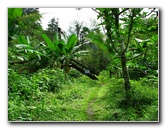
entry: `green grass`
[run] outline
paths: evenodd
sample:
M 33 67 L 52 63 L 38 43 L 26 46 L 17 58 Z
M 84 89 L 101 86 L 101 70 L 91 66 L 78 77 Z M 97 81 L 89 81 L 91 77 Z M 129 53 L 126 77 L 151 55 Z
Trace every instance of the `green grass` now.
M 72 81 L 69 79 L 65 82 L 58 85 L 58 89 L 53 92 L 38 90 L 37 81 L 31 80 L 25 80 L 26 84 L 21 84 L 27 87 L 29 84 L 33 84 L 35 89 L 32 93 L 29 90 L 29 97 L 24 97 L 15 91 L 9 94 L 8 107 L 8 120 L 11 121 L 158 121 L 158 87 L 157 83 L 150 82 L 145 78 L 139 81 L 135 81 L 131 80 L 131 97 L 130 102 L 126 104 L 124 86 L 123 79 L 109 78 L 109 73 L 106 72 L 108 71 L 104 71 L 98 76 L 99 80 L 92 80 L 85 76 L 82 76 L 76 79 L 72 79 Z M 41 77 L 41 73 L 35 75 L 36 79 L 37 78 Z M 50 82 L 56 83 L 56 82 L 50 79 Z M 15 83 L 20 84 L 20 80 Z M 51 78 L 54 79 L 53 74 Z M 46 81 L 43 83 L 47 85 Z M 47 70 L 48 74 L 50 72 Z M 58 83 L 60 82 L 57 80 Z

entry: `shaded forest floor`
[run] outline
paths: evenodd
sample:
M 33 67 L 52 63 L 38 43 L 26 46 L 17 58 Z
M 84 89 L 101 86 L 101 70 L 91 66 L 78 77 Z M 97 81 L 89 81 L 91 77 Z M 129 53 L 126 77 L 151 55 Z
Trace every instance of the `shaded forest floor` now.
M 80 77 L 71 81 L 67 81 L 58 91 L 54 92 L 33 92 L 28 99 L 23 96 L 13 93 L 9 94 L 8 109 L 8 117 L 9 121 L 158 121 L 158 83 L 143 79 L 139 81 L 135 81 L 131 80 L 132 91 L 130 103 L 126 105 L 125 100 L 125 93 L 124 88 L 123 79 L 111 78 L 108 77 L 106 71 L 99 74 L 99 80 L 92 80 L 85 76 Z

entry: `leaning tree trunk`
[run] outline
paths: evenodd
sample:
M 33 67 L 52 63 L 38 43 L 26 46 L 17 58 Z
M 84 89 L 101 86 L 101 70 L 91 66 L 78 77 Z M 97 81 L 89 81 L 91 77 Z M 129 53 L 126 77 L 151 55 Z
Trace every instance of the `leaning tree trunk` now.
M 128 70 L 126 64 L 126 56 L 124 52 L 121 54 L 121 60 L 122 66 L 123 76 L 125 84 L 126 98 L 127 102 L 130 98 L 129 94 L 130 90 L 130 84 Z

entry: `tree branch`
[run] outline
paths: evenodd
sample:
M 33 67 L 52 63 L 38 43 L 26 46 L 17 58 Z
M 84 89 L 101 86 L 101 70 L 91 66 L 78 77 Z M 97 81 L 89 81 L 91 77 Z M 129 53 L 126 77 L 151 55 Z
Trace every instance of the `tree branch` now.
M 100 15 L 100 12 L 97 11 L 93 8 L 91 9 Z
M 124 12 L 130 9 L 128 8 L 126 8 L 120 12 L 119 13 L 118 15 L 120 15 Z
M 133 25 L 133 19 L 135 14 L 134 13 L 134 8 L 132 11 L 132 15 L 130 19 L 130 24 L 128 34 L 127 44 L 124 50 L 123 51 L 124 53 L 127 49 L 130 41 L 130 37 Z
M 106 33 L 104 29 L 104 26 L 102 24 L 102 28 L 105 35 Z M 102 20 L 102 16 L 101 19 L 101 24 L 103 21 Z
M 103 12 L 105 13 L 105 17 L 104 18 L 105 19 L 105 27 L 106 27 L 107 33 L 106 34 L 107 34 L 109 40 L 110 40 L 111 45 L 113 47 L 113 49 L 117 54 L 120 55 L 120 52 L 117 50 L 112 40 L 112 31 L 111 31 L 111 23 L 110 23 L 112 21 L 108 20 L 108 16 L 109 16 L 109 14 L 108 11 Z M 117 14 L 117 10 L 114 9 L 114 10 L 111 11 L 114 11 L 115 13 L 114 13 L 114 17 L 115 15 L 117 16 L 118 14 Z M 118 27 L 116 23 L 116 27 Z M 117 15 L 116 14 L 117 14 Z M 116 17 L 117 18 L 117 17 Z M 117 19 L 116 19 L 117 20 Z
M 119 55 L 120 55 L 120 53 L 116 48 L 112 40 L 111 28 L 106 24 L 107 35 L 110 40 L 111 45 L 116 53 Z
M 120 52 L 116 49 L 114 44 L 112 40 L 111 30 L 109 26 L 106 24 L 107 35 L 110 40 L 111 45 L 116 53 L 119 55 L 120 55 Z
M 153 13 L 156 8 L 152 8 L 154 9 L 148 14 L 141 18 L 144 18 L 148 16 L 152 13 Z

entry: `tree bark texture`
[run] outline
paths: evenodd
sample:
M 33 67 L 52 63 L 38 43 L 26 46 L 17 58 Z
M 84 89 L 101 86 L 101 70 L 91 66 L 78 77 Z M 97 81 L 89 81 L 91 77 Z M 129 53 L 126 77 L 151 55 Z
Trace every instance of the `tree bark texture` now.
M 130 99 L 129 98 L 130 84 L 128 70 L 126 64 L 126 57 L 125 53 L 122 53 L 121 56 L 121 60 L 122 66 L 123 76 L 125 84 L 126 98 L 126 99 Z

